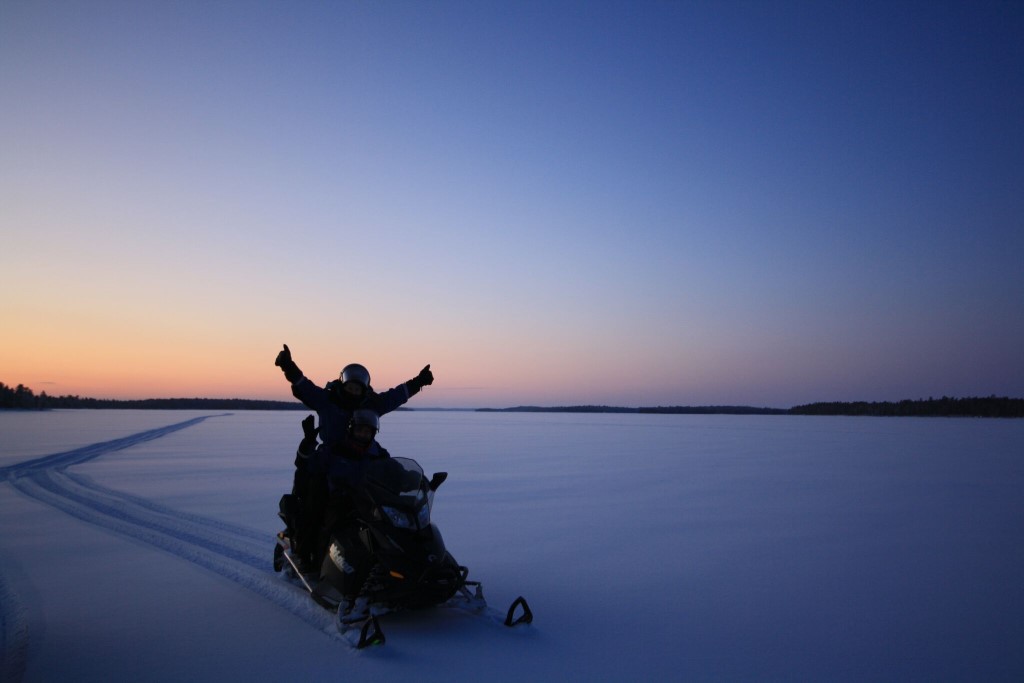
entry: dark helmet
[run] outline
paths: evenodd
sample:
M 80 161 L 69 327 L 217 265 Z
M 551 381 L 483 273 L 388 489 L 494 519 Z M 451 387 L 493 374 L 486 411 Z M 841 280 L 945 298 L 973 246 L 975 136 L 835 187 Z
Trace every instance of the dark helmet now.
M 356 395 L 364 395 L 370 390 L 370 376 L 368 371 L 362 364 L 349 364 L 343 368 L 340 374 L 340 379 L 341 387 L 349 393 Z M 356 390 L 357 386 L 362 388 Z
M 354 410 L 348 426 L 348 432 L 350 437 L 357 441 L 367 443 L 371 442 L 379 431 L 379 416 L 371 410 L 365 409 Z

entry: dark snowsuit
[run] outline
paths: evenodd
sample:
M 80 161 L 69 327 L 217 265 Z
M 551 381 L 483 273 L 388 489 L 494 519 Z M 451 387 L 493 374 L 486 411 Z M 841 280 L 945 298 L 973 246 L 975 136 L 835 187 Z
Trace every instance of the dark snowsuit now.
M 371 410 L 379 416 L 397 409 L 420 389 L 413 383 L 407 382 L 380 394 L 372 391 L 362 399 L 353 401 L 341 392 L 340 382 L 334 381 L 320 388 L 303 375 L 292 384 L 292 394 L 309 408 L 316 411 L 319 418 L 319 436 L 322 442 L 314 451 L 304 439 L 296 454 L 292 494 L 286 503 L 282 499 L 282 509 L 287 504 L 293 514 L 292 537 L 295 555 L 311 570 L 322 565 L 329 538 L 325 536 L 325 516 L 331 511 L 331 498 L 339 498 L 343 495 L 340 490 L 332 492 L 329 482 L 333 462 L 346 461 L 351 449 L 347 442 L 347 430 L 353 411 L 361 409 Z M 370 448 L 380 448 L 375 441 Z M 340 471 L 332 476 L 340 476 Z
M 352 491 L 361 485 L 366 463 L 371 460 L 391 457 L 386 450 L 373 440 L 367 448 L 361 450 L 348 441 L 327 456 L 325 463 L 326 499 L 317 544 L 322 558 L 320 562 L 320 582 L 316 589 L 321 596 L 333 601 L 350 600 L 355 598 L 372 568 L 373 558 L 359 537 L 357 514 L 352 498 Z
M 355 410 L 368 409 L 381 416 L 394 410 L 403 405 L 418 391 L 418 387 L 410 387 L 408 381 L 380 394 L 371 391 L 364 399 L 347 404 L 336 398 L 341 395 L 340 383 L 336 380 L 320 388 L 303 375 L 299 380 L 292 384 L 292 394 L 309 408 L 317 412 L 319 419 L 320 439 L 329 452 L 342 448 L 352 414 Z

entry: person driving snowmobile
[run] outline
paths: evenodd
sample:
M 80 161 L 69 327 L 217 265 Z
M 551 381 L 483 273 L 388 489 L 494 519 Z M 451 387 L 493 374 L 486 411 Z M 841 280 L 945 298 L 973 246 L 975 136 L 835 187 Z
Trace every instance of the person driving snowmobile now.
M 355 508 L 351 499 L 352 491 L 362 483 L 366 461 L 389 458 L 390 454 L 375 440 L 379 429 L 379 416 L 370 410 L 361 409 L 354 411 L 349 423 L 343 449 L 326 454 L 326 458 L 316 463 L 315 469 L 325 471 L 328 495 L 323 516 L 322 534 L 319 543 L 323 557 L 320 566 L 320 579 L 313 598 L 335 604 L 341 601 L 354 601 L 372 566 L 372 557 L 359 539 Z

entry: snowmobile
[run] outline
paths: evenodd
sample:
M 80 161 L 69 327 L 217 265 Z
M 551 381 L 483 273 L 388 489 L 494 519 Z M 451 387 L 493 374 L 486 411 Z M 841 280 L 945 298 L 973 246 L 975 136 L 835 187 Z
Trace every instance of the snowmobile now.
M 295 525 L 283 500 L 280 515 L 287 528 L 279 533 L 274 555 L 274 568 L 302 584 L 319 604 L 336 612 L 336 625 L 343 635 L 358 630 L 357 648 L 384 643 L 384 636 L 377 617 L 391 611 L 442 606 L 456 607 L 483 614 L 489 613 L 480 582 L 468 580 L 468 569 L 458 563 L 446 548 L 439 529 L 429 520 L 434 494 L 447 477 L 445 472 L 437 472 L 428 480 L 419 464 L 411 458 L 391 457 L 366 461 L 360 485 L 353 489 L 351 497 L 355 513 L 354 533 L 347 535 L 347 541 L 360 547 L 345 547 L 345 542 L 332 535 L 322 570 L 318 576 L 305 572 L 292 551 Z M 355 599 L 344 599 L 341 585 L 352 568 L 346 561 L 354 552 L 370 557 L 369 571 Z M 533 615 L 525 599 L 520 595 L 503 615 L 494 615 L 506 626 L 532 623 Z

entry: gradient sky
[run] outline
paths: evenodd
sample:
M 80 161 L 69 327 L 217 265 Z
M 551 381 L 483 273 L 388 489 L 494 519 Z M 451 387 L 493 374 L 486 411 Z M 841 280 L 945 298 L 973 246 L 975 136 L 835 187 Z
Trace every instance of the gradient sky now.
M 429 361 L 438 380 L 411 407 L 607 404 L 627 406 L 733 404 L 783 407 L 824 400 L 894 400 L 935 396 L 1024 395 L 1024 2 L 107 2 L 0 1 L 0 381 L 54 394 L 123 398 L 177 396 L 291 398 L 273 357 L 285 342 L 308 377 L 324 383 L 349 361 L 368 365 L 378 391 L 410 378 Z

